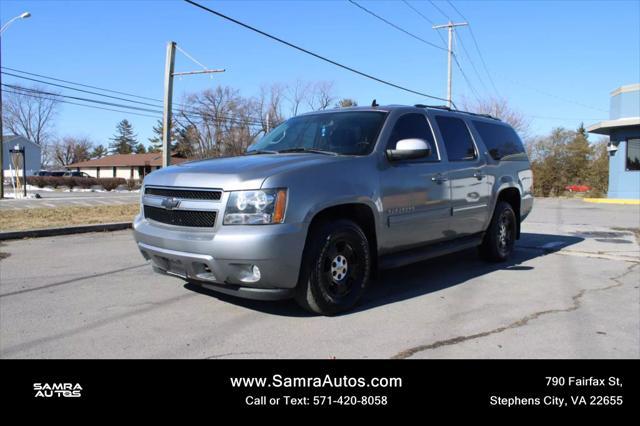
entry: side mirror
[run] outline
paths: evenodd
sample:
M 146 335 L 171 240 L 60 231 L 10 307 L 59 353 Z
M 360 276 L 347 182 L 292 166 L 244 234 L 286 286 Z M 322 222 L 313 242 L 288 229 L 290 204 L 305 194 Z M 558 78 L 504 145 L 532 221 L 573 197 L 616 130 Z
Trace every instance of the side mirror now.
M 417 139 L 404 139 L 397 141 L 395 149 L 388 149 L 386 152 L 387 156 L 390 161 L 394 161 L 421 158 L 430 156 L 432 151 L 430 144 L 426 141 L 421 139 Z

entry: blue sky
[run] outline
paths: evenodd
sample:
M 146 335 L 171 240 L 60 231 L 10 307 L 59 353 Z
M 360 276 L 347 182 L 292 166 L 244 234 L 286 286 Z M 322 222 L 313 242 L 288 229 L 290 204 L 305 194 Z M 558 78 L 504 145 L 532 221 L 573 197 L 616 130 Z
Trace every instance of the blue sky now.
M 257 94 L 261 85 L 275 82 L 290 83 L 298 79 L 312 81 L 325 80 L 334 81 L 337 96 L 354 98 L 363 106 L 375 98 L 382 104 L 434 103 L 426 99 L 373 82 L 296 51 L 178 0 L 110 1 L 1 0 L 0 17 L 2 23 L 26 10 L 34 15 L 28 20 L 15 22 L 2 37 L 2 66 L 158 99 L 162 99 L 165 45 L 171 39 L 209 68 L 227 68 L 225 74 L 176 78 L 175 97 L 219 84 L 238 88 L 245 97 Z M 608 117 L 609 93 L 618 86 L 640 81 L 640 1 L 456 1 L 452 2 L 470 22 L 487 67 L 500 95 L 530 118 L 532 134 L 544 134 L 558 126 L 575 128 L 582 120 L 587 124 Z M 284 39 L 358 69 L 402 85 L 439 96 L 446 97 L 446 52 L 423 44 L 373 18 L 345 0 L 319 1 L 202 1 L 203 4 Z M 98 143 L 108 144 L 118 121 L 128 117 L 143 142 L 150 136 L 155 119 L 62 104 L 56 123 L 56 135 L 87 135 Z M 360 1 L 361 5 L 434 44 L 441 42 L 431 25 L 400 1 Z M 495 94 L 467 28 L 456 30 L 484 82 L 484 86 L 466 55 L 459 49 L 460 64 L 481 98 Z M 410 4 L 431 20 L 444 24 L 447 15 L 458 22 L 461 18 L 446 1 L 435 1 L 444 14 L 427 1 L 410 0 Z M 474 96 L 458 70 L 454 68 L 454 100 Z M 178 52 L 175 71 L 195 70 L 199 68 Z M 18 83 L 19 79 L 3 76 L 3 83 Z

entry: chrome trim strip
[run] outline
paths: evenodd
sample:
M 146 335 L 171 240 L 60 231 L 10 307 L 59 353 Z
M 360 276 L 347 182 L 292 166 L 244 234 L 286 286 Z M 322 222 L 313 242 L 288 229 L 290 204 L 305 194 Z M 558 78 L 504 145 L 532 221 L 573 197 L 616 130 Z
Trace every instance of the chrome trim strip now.
M 481 208 L 486 208 L 488 204 L 484 203 L 482 204 L 477 204 L 477 205 L 461 207 L 457 208 L 453 208 L 453 214 L 464 211 Z
M 208 211 L 218 211 L 220 207 L 220 200 L 198 200 L 173 197 L 180 201 L 179 206 L 173 209 L 174 210 Z M 151 195 L 144 195 L 141 204 L 159 208 L 165 208 L 162 204 L 163 199 L 170 197 Z

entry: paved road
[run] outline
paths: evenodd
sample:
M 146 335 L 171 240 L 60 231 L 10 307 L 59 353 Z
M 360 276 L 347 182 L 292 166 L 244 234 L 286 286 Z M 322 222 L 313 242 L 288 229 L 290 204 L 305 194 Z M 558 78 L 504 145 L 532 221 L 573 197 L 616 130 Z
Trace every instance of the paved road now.
M 21 199 L 4 199 L 0 200 L 0 211 L 7 209 L 12 210 L 16 210 L 28 208 L 50 208 L 64 206 L 81 206 L 85 207 L 107 205 L 119 205 L 135 203 L 139 200 L 140 194 L 136 192 L 57 192 L 52 191 L 48 192 L 38 192 L 42 198 L 38 199 L 33 198 Z
M 632 206 L 593 205 L 574 200 L 537 200 L 533 213 L 523 226 L 523 235 L 512 262 L 493 266 L 479 261 L 473 250 L 382 273 L 356 312 L 333 318 L 308 316 L 292 302 L 253 302 L 224 297 L 193 287 L 176 278 L 155 275 L 138 254 L 128 231 L 13 241 L 0 246 L 10 256 L 0 261 L 0 358 L 256 358 L 342 357 L 367 358 L 636 358 L 640 357 L 640 246 L 631 231 L 616 228 L 640 228 L 640 207 Z

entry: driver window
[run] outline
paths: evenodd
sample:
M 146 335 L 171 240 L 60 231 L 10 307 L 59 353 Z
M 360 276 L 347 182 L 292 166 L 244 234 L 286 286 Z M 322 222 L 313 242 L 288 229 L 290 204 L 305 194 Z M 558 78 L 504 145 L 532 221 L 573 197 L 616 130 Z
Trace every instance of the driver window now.
M 425 116 L 419 113 L 409 113 L 400 117 L 395 124 L 388 142 L 387 149 L 395 149 L 397 142 L 403 139 L 421 139 L 429 143 L 431 147 L 431 156 L 419 159 L 418 161 L 439 161 L 437 149 L 430 126 Z

